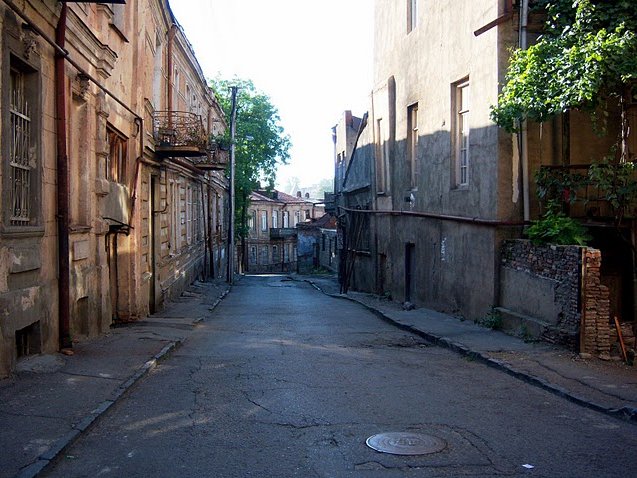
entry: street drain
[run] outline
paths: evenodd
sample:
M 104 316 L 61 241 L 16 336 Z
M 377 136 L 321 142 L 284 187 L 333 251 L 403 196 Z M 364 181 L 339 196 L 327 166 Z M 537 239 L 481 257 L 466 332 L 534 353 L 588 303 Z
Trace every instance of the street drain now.
M 398 455 L 420 455 L 437 453 L 443 450 L 447 445 L 445 441 L 435 436 L 404 432 L 388 432 L 371 436 L 366 441 L 367 446 L 379 452 Z

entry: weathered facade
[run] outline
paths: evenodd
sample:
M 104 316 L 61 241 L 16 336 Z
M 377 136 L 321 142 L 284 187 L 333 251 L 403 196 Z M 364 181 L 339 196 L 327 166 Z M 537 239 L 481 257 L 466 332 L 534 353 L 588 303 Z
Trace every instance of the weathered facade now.
M 338 268 L 337 249 L 337 240 L 336 217 L 327 213 L 318 219 L 303 223 L 297 224 L 297 268 L 299 273 L 308 273 L 317 270 L 324 270 L 333 272 L 337 272 Z
M 225 130 L 226 122 L 187 41 L 165 0 L 148 0 L 115 4 L 85 2 L 64 4 L 51 0 L 16 2 L 0 1 L 2 85 L 2 136 L 0 255 L 0 376 L 9 373 L 20 357 L 70 346 L 72 340 L 105 332 L 114 320 L 134 320 L 160 308 L 165 299 L 178 294 L 194 278 L 219 276 L 224 269 L 224 231 L 227 214 L 227 184 L 222 172 L 225 158 L 210 141 L 210 135 Z
M 497 127 L 490 118 L 490 106 L 496 103 L 508 63 L 509 51 L 520 39 L 519 3 L 505 0 L 479 0 L 471 2 L 438 2 L 378 0 L 375 7 L 374 85 L 367 117 L 362 121 L 346 172 L 341 172 L 340 147 L 336 147 L 335 172 L 339 222 L 344 236 L 340 278 L 344 286 L 389 295 L 398 300 L 472 318 L 482 317 L 501 301 L 500 250 L 503 239 L 521 237 L 524 224 L 540 216 L 541 210 L 535 194 L 534 174 L 543 166 L 588 163 L 604 156 L 614 138 L 614 132 L 598 138 L 585 114 L 572 111 L 567 121 L 560 118 L 542 125 L 529 124 L 526 134 L 512 135 Z M 601 207 L 579 211 L 587 220 L 594 237 L 593 246 L 599 248 L 610 267 L 602 269 L 602 280 L 622 282 L 614 287 L 611 298 L 631 321 L 634 315 L 632 261 L 612 260 L 619 252 L 632 259 L 628 246 L 608 232 L 609 222 Z M 526 39 L 531 43 L 541 29 L 541 16 L 532 15 Z M 352 134 L 344 120 L 334 144 L 349 145 Z
M 302 197 L 300 193 L 296 197 L 276 190 L 271 191 L 254 191 L 250 197 L 248 216 L 248 236 L 245 241 L 245 257 L 244 264 L 246 273 L 255 273 L 297 272 L 297 225 L 316 218 L 322 216 L 325 208 L 308 197 Z

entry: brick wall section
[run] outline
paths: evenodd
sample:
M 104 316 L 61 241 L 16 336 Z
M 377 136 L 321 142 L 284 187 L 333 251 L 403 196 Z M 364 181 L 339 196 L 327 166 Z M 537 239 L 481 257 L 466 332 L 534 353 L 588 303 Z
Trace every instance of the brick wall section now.
M 502 266 L 525 272 L 531 275 L 555 281 L 555 299 L 561 311 L 556 327 L 547 327 L 541 338 L 546 341 L 565 345 L 573 350 L 579 349 L 581 353 L 605 358 L 609 356 L 610 348 L 610 330 L 609 325 L 610 313 L 609 290 L 600 281 L 601 252 L 596 249 L 574 246 L 534 246 L 529 240 L 513 240 L 503 242 L 502 255 Z M 581 260 L 583 263 L 584 280 L 582 280 Z
M 605 359 L 610 358 L 610 329 L 609 325 L 610 313 L 609 291 L 607 287 L 601 284 L 600 276 L 601 258 L 601 251 L 593 249 L 586 249 L 584 253 L 584 267 L 585 273 L 583 299 L 584 305 L 580 343 L 580 353 L 584 355 L 595 355 Z
M 580 273 L 581 247 L 577 246 L 534 246 L 529 240 L 513 240 L 503 242 L 502 265 L 532 275 L 555 281 L 555 299 L 561 311 L 556 327 L 548 328 L 543 334 L 542 339 L 549 342 L 565 345 L 572 349 L 576 349 L 581 316 L 579 295 L 580 291 Z

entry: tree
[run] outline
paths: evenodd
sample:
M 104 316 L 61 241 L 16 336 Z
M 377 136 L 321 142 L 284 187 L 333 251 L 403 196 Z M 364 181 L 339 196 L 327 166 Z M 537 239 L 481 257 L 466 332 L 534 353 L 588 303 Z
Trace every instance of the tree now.
M 541 122 L 570 109 L 584 109 L 592 112 L 607 108 L 609 102 L 623 103 L 630 92 L 630 87 L 637 79 L 637 9 L 633 0 L 537 0 L 536 5 L 547 10 L 546 30 L 536 43 L 525 50 L 517 49 L 513 51 L 506 77 L 506 83 L 491 114 L 493 120 L 508 131 L 516 131 L 519 121 L 527 119 Z
M 248 232 L 247 221 L 247 209 L 251 192 L 259 188 L 262 181 L 266 183 L 268 188 L 273 188 L 278 165 L 286 163 L 289 158 L 290 140 L 280 123 L 278 111 L 266 94 L 257 90 L 252 81 L 236 78 L 231 80 L 217 79 L 211 81 L 211 85 L 226 116 L 230 119 L 232 106 L 231 101 L 230 86 L 239 86 L 237 98 L 237 114 L 235 144 L 235 211 L 236 237 L 245 238 Z M 226 137 L 221 139 L 229 142 L 229 131 L 226 131 Z

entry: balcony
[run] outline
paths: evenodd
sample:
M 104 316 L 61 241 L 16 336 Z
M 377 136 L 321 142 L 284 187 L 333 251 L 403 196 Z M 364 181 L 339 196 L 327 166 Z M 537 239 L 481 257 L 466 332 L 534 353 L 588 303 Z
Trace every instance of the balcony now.
M 224 170 L 229 162 L 229 151 L 220 148 L 218 144 L 212 141 L 206 155 L 204 156 L 194 157 L 190 158 L 194 165 L 201 170 Z
M 627 186 L 626 182 L 637 180 L 633 173 L 625 177 L 626 173 L 611 165 L 598 165 L 598 171 L 608 171 L 601 182 L 591 175 L 591 169 L 596 166 L 592 164 L 578 164 L 574 165 L 554 166 L 542 165 L 537 179 L 543 189 L 544 200 L 555 200 L 565 205 L 569 216 L 590 221 L 607 220 L 615 216 L 613 201 L 618 201 L 618 196 Z
M 270 228 L 270 240 L 282 240 L 290 238 L 295 238 L 297 235 L 297 230 L 294 228 Z
M 200 115 L 188 112 L 168 111 L 157 111 L 153 116 L 154 127 L 155 151 L 158 156 L 162 158 L 167 157 L 200 157 L 209 155 L 208 137 L 203 125 Z

